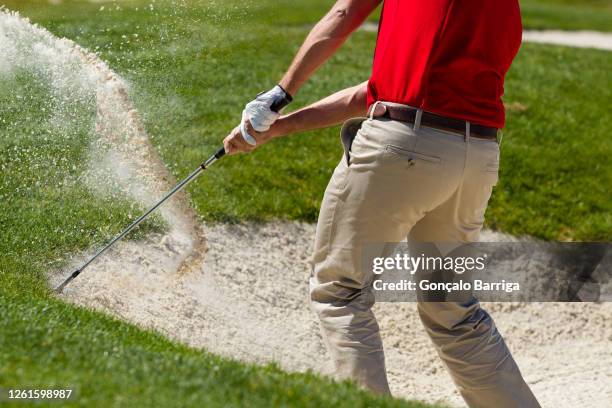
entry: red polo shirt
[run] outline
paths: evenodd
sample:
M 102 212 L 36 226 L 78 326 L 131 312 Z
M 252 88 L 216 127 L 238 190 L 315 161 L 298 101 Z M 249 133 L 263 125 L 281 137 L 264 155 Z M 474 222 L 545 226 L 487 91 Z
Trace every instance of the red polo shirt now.
M 504 77 L 521 45 L 522 27 L 518 0 L 385 0 L 380 23 L 372 73 L 368 87 L 368 106 L 378 100 L 406 104 L 448 117 L 468 120 L 474 123 L 499 128 L 505 125 L 505 113 L 501 98 L 504 90 Z

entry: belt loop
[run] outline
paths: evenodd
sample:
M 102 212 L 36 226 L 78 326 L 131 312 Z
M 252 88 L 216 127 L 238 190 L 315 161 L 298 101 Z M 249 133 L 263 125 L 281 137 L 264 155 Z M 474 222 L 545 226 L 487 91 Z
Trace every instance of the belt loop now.
M 471 125 L 469 121 L 466 121 L 466 125 L 465 140 L 468 140 L 470 138 L 471 134 Z
M 374 115 L 377 105 L 381 103 L 381 101 L 377 101 L 372 105 L 371 105 L 369 114 L 368 115 L 369 120 L 373 120 Z
M 422 109 L 417 109 L 415 117 L 413 129 L 415 132 L 419 130 L 420 128 L 423 111 Z

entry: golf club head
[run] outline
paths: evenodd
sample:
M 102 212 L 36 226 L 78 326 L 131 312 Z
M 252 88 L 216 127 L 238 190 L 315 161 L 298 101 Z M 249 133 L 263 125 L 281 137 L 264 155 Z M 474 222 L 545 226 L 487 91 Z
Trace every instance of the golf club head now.
M 70 275 L 59 285 L 52 291 L 57 294 L 61 294 L 66 286 L 75 278 L 80 274 L 81 270 L 77 269 Z

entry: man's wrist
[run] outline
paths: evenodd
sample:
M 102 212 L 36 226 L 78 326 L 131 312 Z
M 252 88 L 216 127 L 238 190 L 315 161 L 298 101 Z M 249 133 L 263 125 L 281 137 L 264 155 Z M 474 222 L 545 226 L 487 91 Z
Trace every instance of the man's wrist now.
M 290 81 L 283 78 L 278 84 L 286 93 L 292 96 L 294 96 L 297 92 L 298 91 L 297 87 L 293 86 Z
M 270 130 L 271 130 L 271 138 L 277 138 L 285 136 L 292 133 L 292 125 L 288 114 L 280 117 L 272 126 Z

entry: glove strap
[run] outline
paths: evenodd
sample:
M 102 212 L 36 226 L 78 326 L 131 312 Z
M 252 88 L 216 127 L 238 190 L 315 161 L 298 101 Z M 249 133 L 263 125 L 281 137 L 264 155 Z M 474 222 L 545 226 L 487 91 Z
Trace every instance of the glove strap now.
M 293 101 L 293 97 L 279 84 L 275 85 L 278 86 L 283 92 L 283 98 L 275 101 L 273 103 L 270 107 L 271 110 L 278 113 L 279 111 Z

